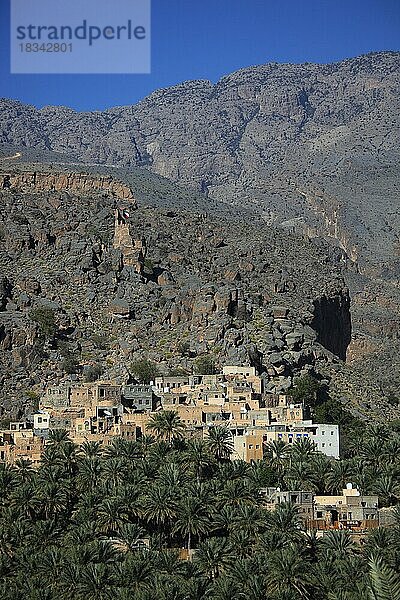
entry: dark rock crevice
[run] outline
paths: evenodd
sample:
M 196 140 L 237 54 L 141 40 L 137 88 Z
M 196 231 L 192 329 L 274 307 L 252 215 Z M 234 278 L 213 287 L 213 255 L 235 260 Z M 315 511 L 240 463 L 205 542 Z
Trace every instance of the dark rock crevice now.
M 351 341 L 352 328 L 351 324 L 350 301 L 350 297 L 347 290 L 343 290 L 334 295 L 328 297 L 324 295 L 314 301 L 314 316 L 310 326 L 318 333 L 317 341 L 327 349 L 345 362 L 347 349 Z

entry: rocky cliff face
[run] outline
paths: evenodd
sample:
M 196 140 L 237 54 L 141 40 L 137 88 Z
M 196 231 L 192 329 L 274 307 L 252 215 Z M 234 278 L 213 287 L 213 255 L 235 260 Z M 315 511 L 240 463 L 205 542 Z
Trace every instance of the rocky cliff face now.
M 136 208 L 136 200 L 131 189 L 124 182 L 116 181 L 110 176 L 94 176 L 87 173 L 81 173 L 73 172 L 67 173 L 43 171 L 26 171 L 28 170 L 17 171 L 4 168 L 0 172 L 0 181 L 2 181 L 2 188 L 17 191 L 35 193 L 43 192 L 60 191 L 77 195 L 92 196 L 100 193 L 127 204 L 133 208 Z
M 267 221 L 278 224 L 294 218 L 303 218 L 306 227 L 317 228 L 320 234 L 337 238 L 353 260 L 356 256 L 361 270 L 392 261 L 400 224 L 398 207 L 399 151 L 399 117 L 400 53 L 383 52 L 371 54 L 329 65 L 288 65 L 270 64 L 244 69 L 222 78 L 215 86 L 206 81 L 194 81 L 156 92 L 135 106 L 113 108 L 101 113 L 79 113 L 64 107 L 46 107 L 40 110 L 4 99 L 0 107 L 0 142 L 14 146 L 23 153 L 24 148 L 55 152 L 62 156 L 92 163 L 124 166 L 143 165 L 157 173 L 173 180 L 191 184 L 216 198 L 234 203 L 259 205 Z M 323 195 L 314 196 L 313 188 Z
M 38 190 L 24 184 L 25 178 L 19 177 L 20 184 L 0 191 L 0 224 L 3 243 L 0 252 L 1 283 L 0 292 L 0 355 L 3 377 L 1 383 L 2 411 L 23 410 L 32 390 L 40 390 L 45 382 L 65 378 L 66 359 L 73 356 L 83 370 L 96 363 L 101 363 L 107 376 L 124 377 L 131 361 L 144 355 L 157 362 L 165 372 L 179 368 L 190 369 L 198 355 L 211 354 L 219 364 L 253 364 L 265 372 L 268 389 L 275 391 L 289 389 L 294 376 L 337 360 L 328 350 L 345 353 L 346 338 L 333 349 L 327 342 L 349 324 L 347 291 L 336 263 L 327 261 L 321 269 L 321 250 L 293 234 L 286 234 L 249 222 L 242 223 L 224 218 L 215 219 L 202 213 L 164 210 L 142 207 L 132 211 L 123 223 L 115 211 L 113 193 L 99 193 L 91 178 L 86 182 L 79 176 L 82 193 L 78 196 L 61 189 Z M 54 318 L 50 334 L 37 314 L 43 309 Z M 52 173 L 52 181 L 64 181 L 69 191 L 75 178 L 58 178 Z M 323 326 L 318 306 L 324 305 Z M 128 248 L 136 252 L 134 261 Z M 143 248 L 148 248 L 145 261 Z

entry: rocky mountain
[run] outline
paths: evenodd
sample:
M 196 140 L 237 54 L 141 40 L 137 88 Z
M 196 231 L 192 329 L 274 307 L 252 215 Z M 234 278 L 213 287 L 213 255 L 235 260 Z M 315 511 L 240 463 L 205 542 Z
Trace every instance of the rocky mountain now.
M 329 65 L 290 65 L 272 64 L 247 68 L 222 78 L 217 84 L 197 80 L 156 92 L 134 106 L 112 108 L 104 112 L 82 113 L 63 107 L 45 107 L 39 110 L 10 99 L 0 101 L 0 139 L 3 157 L 21 153 L 17 160 L 1 160 L 3 173 L 18 164 L 29 172 L 45 169 L 66 173 L 83 171 L 92 176 L 108 177 L 110 173 L 134 192 L 139 201 L 139 216 L 145 205 L 153 207 L 151 220 L 158 232 L 176 235 L 174 219 L 183 219 L 179 232 L 190 245 L 198 234 L 195 215 L 208 214 L 201 227 L 226 225 L 219 237 L 230 239 L 224 269 L 252 241 L 257 249 L 260 236 L 266 236 L 265 243 L 280 257 L 273 268 L 289 274 L 296 287 L 296 279 L 314 281 L 313 269 L 334 261 L 351 293 L 352 340 L 332 349 L 343 358 L 345 351 L 357 380 L 369 381 L 369 395 L 396 396 L 399 381 L 400 271 L 399 124 L 400 53 L 388 52 L 371 54 Z M 95 198 L 72 189 L 67 192 L 75 215 L 80 215 L 80 202 L 88 211 L 76 227 L 86 248 L 87 227 L 95 227 L 89 218 L 89 198 Z M 29 222 L 28 228 L 46 228 L 44 216 L 38 226 L 35 215 L 48 209 L 30 202 L 39 197 L 24 192 L 19 205 Z M 319 308 L 313 312 L 313 325 L 329 320 L 326 335 L 318 331 L 319 343 L 338 338 L 334 322 Z M 301 262 L 296 275 L 296 252 L 277 250 L 293 243 L 316 253 L 314 265 Z M 213 262 L 223 249 L 201 244 L 195 246 L 201 263 Z M 262 271 L 246 280 L 239 269 L 243 290 L 264 286 Z M 312 284 L 313 294 L 298 294 L 301 307 L 324 296 L 321 286 Z M 35 251 L 33 265 L 54 246 L 40 249 L 34 237 L 29 252 Z M 212 272 L 201 283 L 218 287 L 224 272 L 220 271 L 216 281 Z M 181 319 L 182 308 L 175 298 L 169 320 Z M 157 266 L 172 274 L 170 263 L 157 256 Z M 174 273 L 171 279 L 184 290 L 186 284 Z M 158 283 L 149 272 L 146 289 Z M 287 304 L 291 311 L 297 292 Z M 7 272 L 8 253 L 2 261 Z M 178 217 L 165 216 L 175 210 Z M 249 332 L 251 318 L 244 329 Z
M 336 240 L 346 251 L 349 257 L 363 266 L 367 263 L 379 270 L 398 258 L 399 211 L 395 210 L 398 201 L 400 53 L 375 53 L 329 65 L 291 65 L 271 64 L 244 69 L 222 78 L 215 86 L 207 81 L 193 81 L 155 92 L 137 105 L 110 109 L 103 112 L 79 113 L 64 107 L 45 107 L 40 110 L 9 100 L 2 100 L 0 116 L 0 142 L 22 148 L 42 149 L 88 163 L 123 166 L 145 165 L 154 172 L 175 181 L 192 184 L 214 197 L 234 203 L 259 205 L 266 223 L 280 223 L 295 219 L 294 226 L 317 231 Z
M 28 409 L 34 396 L 47 383 L 65 379 L 71 370 L 86 373 L 101 364 L 103 376 L 126 380 L 132 361 L 147 356 L 166 373 L 192 369 L 197 357 L 210 356 L 218 364 L 255 364 L 264 374 L 267 391 L 287 391 L 296 376 L 312 371 L 333 379 L 333 390 L 343 399 L 343 377 L 346 383 L 346 397 L 357 414 L 393 417 L 396 413 L 382 394 L 373 393 L 372 403 L 363 398 L 366 383 L 362 377 L 349 377 L 343 362 L 351 337 L 350 298 L 342 275 L 344 254 L 321 240 L 318 244 L 293 233 L 263 225 L 246 213 L 242 218 L 220 203 L 215 217 L 206 211 L 210 201 L 193 193 L 192 208 L 188 208 L 190 194 L 155 176 L 147 180 L 146 201 L 139 198 L 145 178 L 139 170 L 137 181 L 131 172 L 129 186 L 118 183 L 117 170 L 106 178 L 100 174 L 61 170 L 39 164 L 3 170 L 2 181 L 7 184 L 0 193 L 1 272 L 0 311 L 1 410 L 5 415 Z M 120 216 L 121 206 L 130 213 L 126 223 Z

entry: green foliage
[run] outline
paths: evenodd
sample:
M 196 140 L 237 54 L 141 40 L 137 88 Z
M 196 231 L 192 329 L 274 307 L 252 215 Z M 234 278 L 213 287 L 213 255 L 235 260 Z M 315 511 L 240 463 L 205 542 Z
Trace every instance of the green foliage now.
M 194 370 L 195 374 L 200 374 L 211 375 L 215 373 L 215 360 L 213 356 L 208 354 L 209 355 L 202 355 L 197 358 L 194 362 Z
M 41 331 L 45 338 L 49 339 L 53 338 L 56 332 L 55 312 L 53 309 L 46 307 L 38 307 L 30 310 L 29 315 L 30 319 L 38 324 Z
M 149 271 L 153 271 L 154 268 L 154 264 L 152 260 L 148 258 L 147 257 L 144 261 L 144 267 Z
M 353 415 L 350 411 L 346 410 L 340 402 L 331 398 L 327 393 L 319 395 L 312 409 L 312 417 L 314 422 L 319 423 L 327 423 L 338 424 L 339 428 L 341 449 L 341 454 L 347 457 L 349 446 L 354 438 L 362 435 L 365 425 L 362 421 Z
M 93 382 L 99 379 L 103 372 L 103 369 L 101 365 L 97 363 L 97 364 L 89 366 L 85 371 L 85 375 L 84 378 L 85 382 Z
M 187 375 L 187 371 L 183 368 L 178 366 L 179 367 L 173 368 L 171 368 L 168 373 L 168 376 L 173 377 L 179 377 Z
M 389 422 L 389 427 L 395 432 L 400 433 L 400 419 L 395 419 Z
M 143 359 L 132 362 L 130 370 L 136 379 L 142 383 L 149 383 L 155 379 L 159 374 L 159 370 L 156 364 L 146 359 Z
M 370 561 L 370 596 L 372 600 L 400 600 L 400 576 L 395 570 L 378 558 L 373 557 Z
M 304 403 L 310 405 L 314 404 L 319 390 L 321 386 L 316 378 L 309 375 L 305 375 L 302 377 L 297 379 L 293 388 L 289 391 L 289 395 L 291 395 L 295 403 Z
M 80 366 L 79 359 L 72 355 L 71 355 L 64 357 L 64 358 L 61 363 L 61 368 L 65 373 L 70 374 L 78 373 L 80 370 Z
M 398 396 L 393 393 L 391 393 L 387 396 L 387 400 L 389 404 L 395 407 L 398 407 L 400 403 L 400 400 Z
M 155 434 L 158 439 L 166 440 L 169 443 L 175 439 L 182 439 L 185 427 L 178 414 L 176 411 L 167 410 L 163 410 L 151 416 L 146 427 Z
M 186 357 L 190 355 L 190 343 L 187 341 L 180 341 L 177 346 L 177 350 L 179 354 L 183 357 Z
M 39 407 L 40 395 L 39 393 L 33 390 L 26 390 L 24 393 L 25 396 L 30 402 L 31 407 L 33 411 L 37 411 Z
M 399 600 L 399 572 L 400 538 L 398 525 L 369 533 L 364 544 L 355 544 L 348 531 L 331 531 L 321 539 L 300 529 L 301 514 L 296 506 L 282 503 L 272 512 L 267 509 L 259 488 L 271 485 L 288 489 L 295 472 L 302 475 L 298 489 L 312 489 L 325 493 L 349 476 L 352 480 L 366 470 L 365 491 L 370 492 L 377 476 L 391 477 L 398 485 L 400 457 L 393 446 L 397 439 L 394 433 L 380 428 L 368 428 L 358 451 L 350 461 L 336 461 L 318 453 L 308 444 L 269 443 L 264 460 L 252 464 L 227 460 L 231 441 L 229 430 L 222 427 L 211 427 L 209 439 L 184 440 L 182 423 L 175 411 L 161 411 L 153 415 L 151 430 L 159 439 L 147 436 L 133 442 L 118 437 L 106 448 L 96 442 L 86 442 L 79 447 L 73 444 L 64 429 L 51 430 L 40 468 L 32 468 L 28 461 L 20 460 L 13 466 L 0 463 L 0 593 L 2 598 L 13 600 L 187 600 L 230 599 L 267 600 Z M 194 549 L 192 560 L 185 560 Z
M 217 425 L 209 428 L 208 432 L 208 436 L 206 442 L 211 452 L 217 460 L 225 460 L 229 459 L 234 447 L 233 443 L 233 439 L 232 435 L 230 431 L 227 427 Z
M 103 350 L 107 350 L 109 347 L 109 341 L 107 337 L 103 335 L 96 333 L 92 333 L 91 338 L 92 342 L 94 343 L 97 349 Z
M 78 373 L 80 370 L 80 363 L 79 356 L 75 353 L 71 352 L 70 346 L 65 342 L 58 342 L 58 350 L 61 355 L 63 359 L 60 364 L 61 368 L 65 373 L 70 374 Z

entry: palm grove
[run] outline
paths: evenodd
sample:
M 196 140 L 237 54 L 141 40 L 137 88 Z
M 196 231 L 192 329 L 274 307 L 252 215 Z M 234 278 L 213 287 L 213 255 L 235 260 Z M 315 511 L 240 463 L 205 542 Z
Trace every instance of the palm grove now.
M 64 430 L 52 431 L 39 469 L 33 470 L 28 461 L 20 460 L 13 466 L 0 464 L 0 544 L 1 598 L 13 600 L 206 600 L 284 600 L 288 599 L 333 600 L 400 600 L 400 509 L 395 509 L 396 526 L 371 531 L 363 545 L 355 544 L 347 531 L 328 531 L 322 539 L 299 529 L 299 516 L 294 506 L 284 503 L 272 512 L 266 510 L 259 492 L 262 487 L 278 485 L 283 489 L 303 489 L 321 493 L 337 493 L 351 480 L 363 493 L 378 493 L 382 507 L 396 505 L 400 498 L 400 436 L 390 427 L 370 427 L 349 446 L 346 458 L 335 460 L 315 451 L 309 440 L 304 439 L 291 446 L 272 441 L 266 446 L 264 460 L 250 463 L 228 460 L 233 446 L 229 430 L 220 426 L 212 427 L 207 440 L 185 439 L 183 426 L 175 411 L 161 411 L 153 416 L 146 435 L 135 442 L 116 438 L 106 450 L 98 442 L 86 442 L 79 447 L 73 444 Z M 180 560 L 180 548 L 195 549 L 192 560 Z

